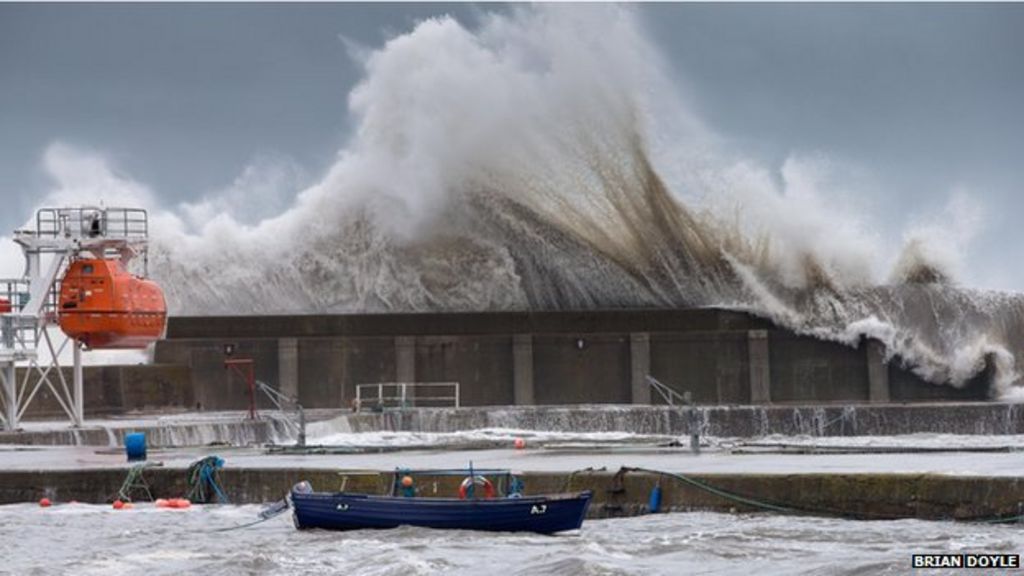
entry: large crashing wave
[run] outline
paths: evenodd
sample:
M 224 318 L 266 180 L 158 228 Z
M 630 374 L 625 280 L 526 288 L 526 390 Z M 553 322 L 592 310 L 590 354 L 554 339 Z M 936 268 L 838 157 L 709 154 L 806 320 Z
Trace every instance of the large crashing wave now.
M 566 310 L 647 307 L 724 306 L 748 310 L 802 333 L 853 344 L 865 335 L 879 340 L 931 382 L 959 385 L 991 364 L 1001 391 L 1019 379 L 1015 366 L 1024 333 L 1024 297 L 955 288 L 947 265 L 918 238 L 909 238 L 904 248 L 886 251 L 845 211 L 820 199 L 813 170 L 796 159 L 786 164 L 781 187 L 765 170 L 719 153 L 715 138 L 681 103 L 631 9 L 605 6 L 589 10 L 542 8 L 490 16 L 472 32 L 448 17 L 426 21 L 365 57 L 366 75 L 349 99 L 357 131 L 321 182 L 301 192 L 294 206 L 279 216 L 246 226 L 224 213 L 191 231 L 176 217 L 157 222 L 150 270 L 165 288 L 174 314 L 238 314 L 512 310 Z M 878 264 L 889 259 L 894 270 L 889 285 L 876 280 Z

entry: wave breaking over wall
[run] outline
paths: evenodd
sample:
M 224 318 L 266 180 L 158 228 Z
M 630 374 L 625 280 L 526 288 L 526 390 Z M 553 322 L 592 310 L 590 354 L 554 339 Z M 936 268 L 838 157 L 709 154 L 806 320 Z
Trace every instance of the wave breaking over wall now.
M 173 314 L 190 315 L 422 311 L 545 310 L 719 306 L 748 310 L 804 334 L 855 345 L 864 336 L 882 340 L 890 351 L 931 382 L 959 385 L 986 368 L 993 370 L 998 392 L 1007 393 L 1020 378 L 1015 364 L 1024 341 L 1024 297 L 959 288 L 955 283 L 955 261 L 925 237 L 908 235 L 900 249 L 888 250 L 851 214 L 824 194 L 817 164 L 793 157 L 778 174 L 720 151 L 717 137 L 685 106 L 632 9 L 604 5 L 587 10 L 541 7 L 488 15 L 472 31 L 450 18 L 429 19 L 364 56 L 365 76 L 349 97 L 355 133 L 320 182 L 299 192 L 291 208 L 263 221 L 242 223 L 223 211 L 180 209 L 155 216 L 151 272 L 166 289 Z

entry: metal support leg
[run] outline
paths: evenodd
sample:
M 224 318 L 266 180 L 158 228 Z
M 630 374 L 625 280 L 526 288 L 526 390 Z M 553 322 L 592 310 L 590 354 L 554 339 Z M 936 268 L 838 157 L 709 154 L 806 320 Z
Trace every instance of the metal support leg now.
M 84 420 L 83 374 L 81 345 L 77 340 L 72 342 L 73 346 L 73 396 L 72 401 L 73 411 L 73 415 L 72 419 L 74 427 L 82 427 Z
M 8 431 L 15 431 L 18 427 L 18 406 L 16 400 L 17 389 L 16 386 L 16 367 L 14 363 L 10 362 L 5 364 L 1 369 L 0 379 L 3 386 L 4 421 L 5 427 Z

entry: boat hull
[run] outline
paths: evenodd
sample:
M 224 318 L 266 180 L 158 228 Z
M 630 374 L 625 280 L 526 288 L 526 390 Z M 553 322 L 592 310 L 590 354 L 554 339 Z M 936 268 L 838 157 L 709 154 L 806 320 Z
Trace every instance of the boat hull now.
M 291 496 L 296 528 L 318 528 L 334 530 L 385 529 L 406 525 L 443 529 L 457 529 L 508 532 L 531 532 L 548 534 L 581 528 L 591 497 L 591 492 L 530 497 L 464 500 L 449 498 L 411 498 L 342 493 L 293 492 Z

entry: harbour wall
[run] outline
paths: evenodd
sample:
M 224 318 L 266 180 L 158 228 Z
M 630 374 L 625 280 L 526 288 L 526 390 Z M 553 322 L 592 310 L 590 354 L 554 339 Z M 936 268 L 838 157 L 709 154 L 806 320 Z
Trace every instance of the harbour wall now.
M 757 512 L 765 509 L 721 494 L 721 490 L 745 499 L 783 508 L 790 513 L 869 519 L 989 520 L 1019 516 L 1024 496 L 1024 479 L 1005 477 L 974 477 L 910 474 L 690 474 L 685 481 L 656 473 L 603 471 L 530 472 L 522 474 L 526 495 L 590 489 L 595 494 L 588 517 L 597 518 L 645 514 L 652 488 L 658 483 L 662 490 L 661 511 L 710 510 L 732 512 Z M 232 504 L 272 502 L 281 499 L 295 483 L 308 479 L 316 489 L 330 491 L 343 489 L 354 492 L 383 494 L 394 480 L 393 472 L 227 467 L 220 471 L 220 482 Z M 55 502 L 111 503 L 125 479 L 126 468 L 108 469 L 54 471 L 0 471 L 0 504 L 34 502 L 45 496 Z M 180 497 L 188 492 L 185 469 L 149 468 L 143 474 L 154 498 Z M 426 496 L 454 494 L 460 478 L 417 478 L 418 485 Z
M 136 412 L 182 412 L 195 408 L 195 381 L 188 366 L 177 364 L 157 364 L 87 366 L 83 368 L 84 411 L 87 418 Z M 64 418 L 65 413 L 53 390 L 39 378 L 40 372 L 34 368 L 26 381 L 27 368 L 18 368 L 17 381 L 30 383 L 24 393 L 31 395 L 38 382 L 38 387 L 25 412 L 25 419 L 41 419 Z M 58 372 L 54 370 L 47 371 L 47 378 L 52 386 L 59 391 L 65 386 L 71 390 L 73 376 L 71 367 L 64 367 Z
M 317 438 L 344 432 L 402 431 L 443 433 L 488 428 L 523 429 L 558 432 L 629 432 L 634 434 L 684 436 L 695 430 L 702 436 L 754 438 L 773 434 L 816 436 L 896 435 L 922 433 L 1003 435 L 1024 434 L 1024 404 L 975 402 L 971 403 L 878 404 L 835 406 L 706 406 L 691 408 L 625 405 L 482 407 L 453 409 L 427 408 L 383 412 L 343 413 L 311 410 L 307 415 L 310 444 L 317 444 Z M 0 444 L 120 446 L 128 432 L 145 432 L 150 447 L 173 447 L 221 444 L 240 446 L 295 443 L 298 433 L 294 418 L 287 419 L 278 414 L 264 412 L 258 421 L 240 417 L 202 422 L 157 422 L 119 423 L 16 432 L 0 432 Z
M 976 435 L 1001 435 L 1024 434 L 1024 405 L 1013 403 L 976 402 L 972 403 L 880 404 L 833 406 L 704 406 L 692 408 L 661 406 L 552 406 L 451 409 L 426 409 L 345 415 L 342 428 L 355 432 L 370 432 L 380 430 L 440 433 L 489 428 L 501 428 L 561 432 L 595 432 L 618 431 L 638 434 L 682 436 L 695 432 L 702 436 L 751 438 L 772 435 L 825 437 L 898 435 L 924 433 Z
M 253 358 L 256 377 L 309 407 L 333 408 L 351 405 L 357 385 L 387 382 L 459 382 L 463 406 L 663 403 L 644 380 L 648 373 L 678 392 L 689 392 L 696 403 L 706 405 L 955 401 L 987 399 L 990 381 L 987 371 L 961 388 L 926 383 L 895 358 L 889 359 L 881 343 L 864 339 L 854 347 L 799 335 L 745 313 L 716 309 L 622 310 L 575 312 L 515 312 L 216 317 L 171 317 L 166 340 L 157 343 L 156 362 L 188 367 L 196 406 L 206 410 L 239 409 L 248 401 L 242 381 L 224 369 L 224 344 L 234 344 L 236 357 Z

